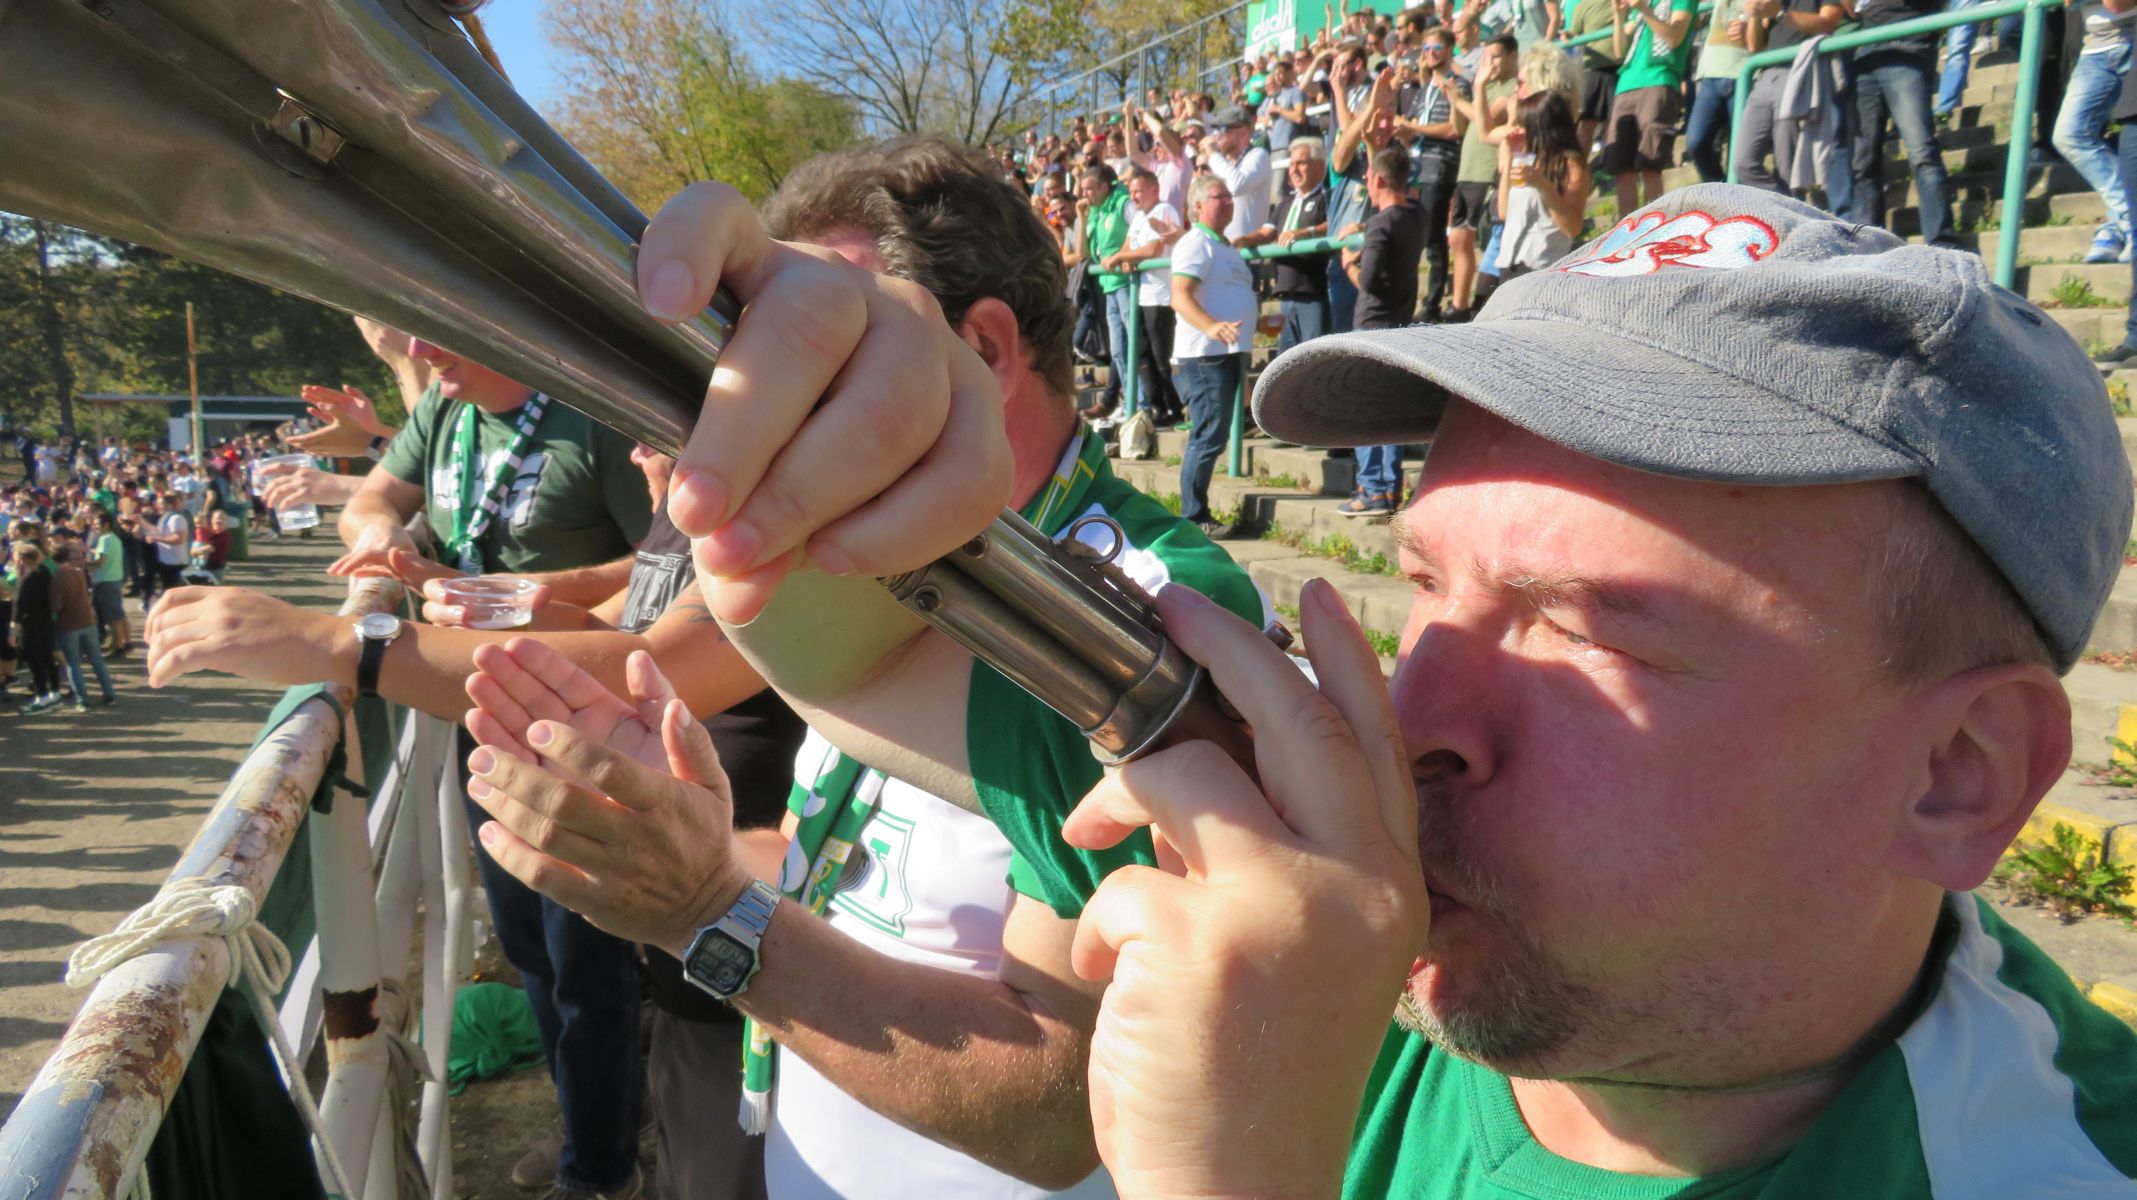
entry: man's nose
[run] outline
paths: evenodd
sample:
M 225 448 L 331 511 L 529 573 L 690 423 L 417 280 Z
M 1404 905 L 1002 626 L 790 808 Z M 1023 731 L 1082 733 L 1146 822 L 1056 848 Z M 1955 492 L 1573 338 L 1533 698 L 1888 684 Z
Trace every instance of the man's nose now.
M 1430 773 L 1436 780 L 1471 787 L 1480 785 L 1495 773 L 1502 702 L 1500 690 L 1507 664 L 1503 653 L 1479 623 L 1455 616 L 1426 623 L 1417 629 L 1389 686 L 1406 748 L 1414 770 Z

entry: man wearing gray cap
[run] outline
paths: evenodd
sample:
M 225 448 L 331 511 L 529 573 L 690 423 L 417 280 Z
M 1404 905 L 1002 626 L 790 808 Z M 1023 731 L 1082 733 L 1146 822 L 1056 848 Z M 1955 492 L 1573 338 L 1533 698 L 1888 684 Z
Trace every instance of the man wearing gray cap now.
M 1473 323 L 1323 337 L 1282 357 L 1261 380 L 1256 417 L 1275 436 L 1318 446 L 1432 439 L 1423 485 L 1400 521 L 1401 567 L 1417 588 L 1392 684 L 1331 589 L 1310 584 L 1299 607 L 1319 690 L 1250 626 L 1177 588 L 1158 597 L 1167 627 L 1256 729 L 1258 781 L 1207 748 L 1178 747 L 1129 765 L 1092 791 L 1062 830 L 1070 844 L 1097 847 L 1153 823 L 1185 864 L 1184 877 L 1137 869 L 1112 874 L 1084 910 L 1073 958 L 1079 974 L 1111 979 L 1093 1044 L 1091 1090 L 1098 1140 L 1123 1196 L 1384 1197 L 1971 1197 L 2131 1195 L 2137 1171 L 2137 1034 L 2086 1000 L 2055 965 L 1969 891 L 1981 884 L 2070 757 L 2070 706 L 2062 685 L 2120 571 L 2133 484 L 2102 385 L 2075 341 L 1966 254 L 1922 247 L 1750 188 L 1710 184 L 1667 195 L 1554 267 L 1505 284 Z
M 1244 108 L 1234 105 L 1218 109 L 1213 115 L 1209 171 L 1224 181 L 1234 201 L 1233 216 L 1222 232 L 1227 240 L 1235 246 L 1241 244 L 1241 239 L 1260 231 L 1266 223 L 1271 199 L 1272 169 L 1268 151 L 1252 144 L 1251 117 Z

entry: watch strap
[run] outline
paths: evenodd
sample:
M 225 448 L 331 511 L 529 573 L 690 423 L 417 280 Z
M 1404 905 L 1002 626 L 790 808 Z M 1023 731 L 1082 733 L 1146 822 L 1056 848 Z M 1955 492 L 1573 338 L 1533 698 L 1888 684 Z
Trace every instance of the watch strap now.
M 368 637 L 358 632 L 359 654 L 356 676 L 357 694 L 363 697 L 377 696 L 377 680 L 386 648 L 390 639 Z

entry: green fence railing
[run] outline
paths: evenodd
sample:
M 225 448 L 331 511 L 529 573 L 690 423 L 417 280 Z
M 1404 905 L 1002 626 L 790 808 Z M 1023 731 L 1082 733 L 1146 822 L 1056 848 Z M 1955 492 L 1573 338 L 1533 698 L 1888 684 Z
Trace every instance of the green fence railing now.
M 2001 194 L 2000 231 L 1992 276 L 2001 287 L 2012 287 L 2014 282 L 2043 44 L 2044 9 L 2062 0 L 1994 0 L 1959 10 L 1929 15 L 1869 29 L 1859 29 L 1827 35 L 1818 45 L 1819 53 L 1830 54 L 1941 32 L 1960 25 L 1992 22 L 2013 15 L 2023 15 L 2018 74 L 2011 108 L 2011 130 Z M 1763 68 L 1794 62 L 1797 47 L 1762 51 L 1748 56 L 1738 74 L 1732 117 L 1730 182 L 1737 180 L 1735 148 L 1753 75 Z
M 1156 258 L 1133 264 L 1126 268 L 1128 303 L 1125 357 L 1130 366 L 1121 381 L 1123 414 L 1132 415 L 1137 410 L 1140 381 L 1140 310 L 1137 277 L 1146 272 L 1169 269 L 1169 258 Z M 1362 234 L 1345 238 L 1319 238 L 1301 239 L 1288 246 L 1260 246 L 1241 249 L 1241 256 L 1250 261 L 1331 253 L 1363 246 Z M 1242 370 L 1240 386 L 1235 394 L 1228 441 L 1226 474 L 1236 478 L 1242 474 L 1245 401 L 1247 371 Z M 1251 355 L 1255 333 L 1251 327 L 1242 334 Z

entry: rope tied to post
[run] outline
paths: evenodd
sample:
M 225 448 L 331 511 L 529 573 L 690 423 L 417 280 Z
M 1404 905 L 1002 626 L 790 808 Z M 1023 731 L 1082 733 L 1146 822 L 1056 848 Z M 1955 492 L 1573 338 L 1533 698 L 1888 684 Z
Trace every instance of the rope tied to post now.
M 247 995 L 259 1024 L 267 1034 L 289 1086 L 289 1093 L 318 1148 L 319 1161 L 330 1193 L 347 1196 L 346 1176 L 302 1069 L 271 1000 L 285 986 L 293 966 L 289 949 L 274 933 L 257 922 L 258 900 L 248 888 L 232 884 L 216 884 L 197 876 L 173 881 L 110 932 L 85 941 L 69 957 L 64 983 L 75 989 L 89 987 L 112 970 L 164 943 L 186 939 L 216 939 L 225 943 L 232 965 L 228 986 Z

